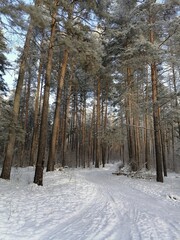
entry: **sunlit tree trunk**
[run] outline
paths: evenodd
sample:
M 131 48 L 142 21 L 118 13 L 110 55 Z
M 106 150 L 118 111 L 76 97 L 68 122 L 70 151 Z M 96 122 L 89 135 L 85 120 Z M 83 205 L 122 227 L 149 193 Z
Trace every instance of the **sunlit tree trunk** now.
M 52 16 L 51 31 L 50 41 L 49 45 L 47 61 L 47 65 L 45 79 L 44 95 L 43 102 L 42 113 L 40 129 L 39 144 L 38 153 L 35 172 L 34 181 L 37 185 L 43 185 L 43 172 L 45 159 L 45 155 L 47 136 L 47 127 L 48 119 L 49 99 L 50 89 L 51 73 L 52 67 L 53 51 L 53 47 L 55 38 L 56 30 L 56 22 L 57 10 L 57 6 L 59 2 L 60 1 L 56 0 L 54 2 L 54 12 Z
M 40 61 L 39 65 L 37 81 L 37 87 L 35 99 L 34 109 L 34 113 L 33 126 L 34 126 L 33 131 L 32 141 L 31 145 L 30 156 L 30 165 L 32 166 L 36 163 L 36 159 L 38 144 L 38 139 L 39 121 L 39 112 L 40 108 L 39 104 L 40 100 L 41 80 L 41 78 L 43 67 L 43 62 L 42 55 Z
M 65 49 L 64 53 L 62 65 L 59 75 L 58 85 L 57 89 L 56 102 L 56 106 L 55 110 L 53 126 L 52 131 L 51 142 L 49 152 L 47 167 L 47 171 L 53 171 L 54 169 L 57 145 L 56 146 L 59 130 L 59 115 L 61 103 L 62 91 L 64 84 L 64 82 L 66 70 L 68 59 L 68 51 L 66 50 Z
M 3 162 L 3 167 L 1 175 L 1 178 L 6 179 L 10 179 L 11 168 L 12 164 L 14 149 L 16 135 L 15 130 L 16 132 L 16 127 L 18 122 L 18 118 L 20 106 L 20 101 L 21 93 L 23 85 L 26 68 L 26 65 L 29 52 L 31 38 L 32 38 L 33 29 L 33 25 L 31 20 L 26 36 L 25 44 L 24 47 L 20 63 L 19 72 L 18 76 L 16 89 L 14 99 L 13 110 L 13 114 L 12 123 L 9 130 L 8 138 L 8 142 L 6 147 L 4 163 Z

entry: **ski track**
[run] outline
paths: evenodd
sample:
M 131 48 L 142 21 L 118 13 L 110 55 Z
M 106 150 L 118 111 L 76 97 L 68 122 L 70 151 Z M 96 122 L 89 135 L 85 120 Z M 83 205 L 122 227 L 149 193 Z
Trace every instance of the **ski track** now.
M 94 169 L 90 170 L 69 170 L 63 173 L 55 172 L 53 177 L 52 173 L 46 174 L 44 182 L 47 187 L 38 187 L 32 184 L 21 186 L 19 184 L 13 185 L 4 181 L 4 190 L 8 185 L 8 190 L 6 194 L 1 193 L 0 204 L 0 213 L 4 223 L 0 222 L 0 240 L 31 240 L 29 239 L 38 240 L 180 240 L 180 201 L 171 199 L 170 194 L 166 195 L 169 188 L 171 189 L 171 181 L 179 181 L 179 179 L 169 179 L 168 185 L 165 185 L 167 189 L 166 194 L 162 190 L 166 188 L 160 183 L 152 182 L 148 180 L 133 179 L 123 176 L 118 176 L 112 175 L 112 170 L 102 169 Z M 176 196 L 177 192 L 176 189 L 172 189 L 172 196 Z M 27 182 L 33 181 L 28 177 Z M 16 193 L 19 194 L 17 199 Z M 177 184 L 172 186 L 178 186 Z
M 176 212 L 180 210 L 180 204 L 177 205 L 177 210 L 170 202 L 168 212 L 166 208 L 167 204 L 167 199 L 162 194 L 162 198 L 158 198 L 159 195 L 154 192 L 151 186 L 151 191 L 146 188 L 144 188 L 139 184 L 132 184 L 132 179 L 128 179 L 127 177 L 120 177 L 114 176 L 110 173 L 104 174 L 106 172 L 99 171 L 94 172 L 85 175 L 87 180 L 94 183 L 99 190 L 99 194 L 103 195 L 108 202 L 116 217 L 116 226 L 114 226 L 114 231 L 117 231 L 116 237 L 111 239 L 136 240 L 148 240 L 152 239 L 163 240 L 171 240 L 180 239 L 180 214 L 178 217 Z M 120 183 L 117 186 L 117 180 Z M 136 182 L 139 183 L 139 180 Z M 160 188 L 159 183 L 158 186 Z M 150 199 L 150 201 L 146 201 Z
M 96 190 L 96 193 L 88 204 L 85 203 L 81 210 L 75 214 L 72 218 L 67 221 L 67 226 L 64 227 L 64 223 L 57 228 L 51 230 L 50 238 L 42 237 L 41 240 L 52 240 L 65 239 L 72 240 L 76 239 L 81 240 L 105 240 L 103 239 L 112 240 L 180 240 L 180 217 L 173 218 L 173 214 L 176 214 L 176 210 L 173 205 L 169 202 L 169 210 L 173 212 L 167 212 L 166 206 L 167 202 L 167 198 L 164 197 L 159 200 L 159 195 L 151 187 L 151 190 L 143 187 L 140 183 L 136 185 L 132 184 L 132 179 L 128 179 L 127 177 L 120 177 L 114 176 L 109 172 L 83 170 L 83 171 L 77 173 L 77 178 L 84 179 L 83 182 L 87 181 L 92 184 Z M 150 198 L 149 202 L 146 201 Z M 117 186 L 117 180 L 119 183 Z M 160 217 L 159 212 L 161 212 Z

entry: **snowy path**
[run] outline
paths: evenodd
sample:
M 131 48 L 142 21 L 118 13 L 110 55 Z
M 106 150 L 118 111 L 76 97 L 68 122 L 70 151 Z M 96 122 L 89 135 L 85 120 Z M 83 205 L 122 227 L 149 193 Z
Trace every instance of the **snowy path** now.
M 67 170 L 63 172 L 45 173 L 44 187 L 38 187 L 31 183 L 33 176 L 33 169 L 29 170 L 15 170 L 12 182 L 7 182 L 1 179 L 0 182 L 0 240 L 59 240 L 180 240 L 180 175 L 173 175 L 167 178 L 164 184 L 158 183 L 154 181 L 136 179 L 132 179 L 124 176 L 118 176 L 112 175 L 112 170 L 108 169 L 74 170 Z
M 63 230 L 64 235 L 62 239 L 113 239 L 138 240 L 155 239 L 159 240 L 180 239 L 180 215 L 177 215 L 177 209 L 180 214 L 180 205 L 175 206 L 167 199 L 165 195 L 160 196 L 156 194 L 155 189 L 147 194 L 147 189 L 141 189 L 141 185 L 136 185 L 132 184 L 132 179 L 128 179 L 127 177 L 119 177 L 113 176 L 110 172 L 100 171 L 83 171 L 80 173 L 81 179 L 84 175 L 86 181 L 93 183 L 96 193 L 93 200 L 79 213 L 70 221 L 68 223 L 68 227 Z M 68 233 L 67 228 L 72 229 L 72 232 Z M 139 180 L 133 180 L 135 181 L 139 182 Z
M 114 218 L 114 225 L 112 231 L 112 236 L 108 236 L 109 232 L 104 230 L 105 239 L 143 239 L 141 240 L 150 239 L 164 239 L 180 239 L 180 205 L 172 205 L 172 202 L 170 202 L 166 195 L 157 195 L 156 190 L 156 186 L 160 187 L 161 184 L 156 184 L 154 189 L 149 190 L 144 187 L 144 180 L 134 180 L 134 182 L 126 177 L 117 177 L 108 172 L 100 172 L 96 171 L 85 175 L 87 180 L 94 183 L 99 190 L 97 195 L 104 200 L 102 204 L 105 205 L 109 205 L 112 214 L 110 221 Z M 101 218 L 103 218 L 103 214 L 101 214 Z M 179 215 L 177 214 L 179 210 Z

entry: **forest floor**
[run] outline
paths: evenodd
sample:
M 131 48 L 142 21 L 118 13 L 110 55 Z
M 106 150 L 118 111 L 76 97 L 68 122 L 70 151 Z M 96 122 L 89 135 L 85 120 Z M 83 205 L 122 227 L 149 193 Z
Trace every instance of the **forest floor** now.
M 12 170 L 11 181 L 6 181 L 0 178 L 0 239 L 3 240 L 95 240 L 180 240 L 180 174 L 170 173 L 163 183 L 157 183 L 154 178 L 142 179 L 133 178 L 121 175 L 117 176 L 111 173 L 115 170 L 113 165 L 108 165 L 103 169 L 66 169 L 63 171 L 57 171 L 49 173 L 44 173 L 44 186 L 40 187 L 32 183 L 33 182 L 34 168 L 20 168 Z

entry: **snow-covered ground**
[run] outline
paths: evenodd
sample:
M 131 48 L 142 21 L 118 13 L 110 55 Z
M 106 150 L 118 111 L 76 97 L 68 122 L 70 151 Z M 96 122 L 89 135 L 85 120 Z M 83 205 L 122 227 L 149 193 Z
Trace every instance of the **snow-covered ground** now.
M 13 169 L 12 174 L 11 181 L 6 181 L 0 178 L 0 239 L 4 240 L 98 240 L 180 240 L 180 175 L 175 174 L 171 174 L 165 179 L 165 183 L 158 183 L 153 179 L 149 180 L 132 178 L 124 176 L 117 176 L 112 174 L 113 168 L 109 165 L 103 169 L 68 169 L 44 174 L 44 187 L 39 187 L 33 183 L 34 168 Z

